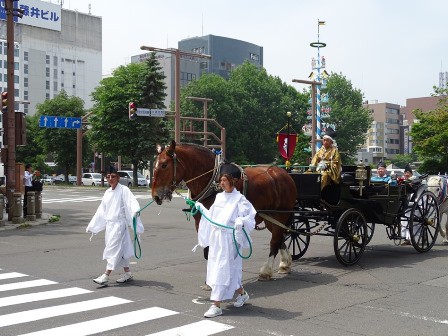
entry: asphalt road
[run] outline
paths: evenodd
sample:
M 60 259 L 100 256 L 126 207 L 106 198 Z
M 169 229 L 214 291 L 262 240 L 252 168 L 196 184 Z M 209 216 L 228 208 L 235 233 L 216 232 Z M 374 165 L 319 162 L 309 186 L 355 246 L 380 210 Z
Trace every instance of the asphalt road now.
M 105 234 L 99 234 L 91 239 L 84 229 L 96 210 L 105 189 L 96 188 L 50 186 L 43 190 L 43 212 L 61 215 L 61 221 L 38 226 L 0 232 L 0 335 L 86 335 L 96 333 L 100 335 L 247 335 L 332 335 L 447 335 L 448 314 L 444 300 L 448 288 L 447 265 L 448 248 L 439 240 L 429 253 L 420 254 L 411 247 L 396 246 L 388 240 L 383 227 L 379 225 L 359 264 L 348 268 L 340 265 L 334 255 L 332 238 L 312 236 L 310 247 L 305 256 L 294 263 L 289 275 L 277 275 L 269 282 L 258 281 L 258 271 L 268 255 L 270 232 L 262 231 L 253 233 L 254 247 L 253 255 L 243 263 L 243 282 L 250 296 L 249 303 L 241 308 L 235 308 L 229 303 L 223 305 L 224 315 L 211 319 L 204 319 L 203 314 L 209 306 L 208 293 L 200 288 L 204 281 L 206 268 L 200 249 L 197 253 L 190 252 L 197 240 L 193 224 L 181 210 L 186 204 L 181 198 L 174 198 L 172 202 L 159 206 L 152 204 L 141 212 L 146 231 L 141 238 L 141 258 L 132 260 L 132 269 L 136 280 L 121 286 L 113 282 L 108 287 L 98 288 L 91 280 L 104 271 L 105 262 L 101 260 Z M 142 188 L 135 192 L 142 207 L 151 201 L 149 190 Z M 112 281 L 119 277 L 118 271 L 111 276 Z

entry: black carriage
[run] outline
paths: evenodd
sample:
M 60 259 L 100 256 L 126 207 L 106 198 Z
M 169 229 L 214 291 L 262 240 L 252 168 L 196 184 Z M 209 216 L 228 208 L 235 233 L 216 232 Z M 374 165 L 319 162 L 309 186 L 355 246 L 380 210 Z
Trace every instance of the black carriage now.
M 285 242 L 291 253 L 293 260 L 298 260 L 307 251 L 312 235 L 333 236 L 334 250 L 337 260 L 345 266 L 353 265 L 360 259 L 364 252 L 366 246 L 371 240 L 376 224 L 384 224 L 389 239 L 399 243 L 406 238 L 401 236 L 401 229 L 404 225 L 409 230 L 412 246 L 419 252 L 428 252 L 435 243 L 439 230 L 439 214 L 436 196 L 428 191 L 423 176 L 411 181 L 395 181 L 391 183 L 370 183 L 370 167 L 358 166 L 343 166 L 340 183 L 331 185 L 321 190 L 321 175 L 314 173 L 290 173 L 296 184 L 297 193 L 296 204 L 289 223 L 289 229 L 285 236 Z

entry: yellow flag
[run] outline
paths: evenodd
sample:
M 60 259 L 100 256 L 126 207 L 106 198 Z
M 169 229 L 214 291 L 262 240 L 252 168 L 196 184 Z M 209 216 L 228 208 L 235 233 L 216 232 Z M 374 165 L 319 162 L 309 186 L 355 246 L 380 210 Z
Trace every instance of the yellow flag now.
M 324 25 L 327 23 L 324 21 L 318 21 L 318 24 L 320 25 Z

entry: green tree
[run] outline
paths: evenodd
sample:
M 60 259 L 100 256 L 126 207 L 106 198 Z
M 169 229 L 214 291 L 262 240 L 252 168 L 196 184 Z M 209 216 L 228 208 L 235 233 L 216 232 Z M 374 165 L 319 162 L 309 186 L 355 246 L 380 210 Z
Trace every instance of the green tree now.
M 408 163 L 413 163 L 411 162 L 417 161 L 417 155 L 414 153 L 410 154 L 400 154 L 396 155 L 392 160 L 391 158 L 391 163 L 402 169 L 404 169 Z
M 348 164 L 353 163 L 358 147 L 364 143 L 368 129 L 370 128 L 372 121 L 369 111 L 362 106 L 363 94 L 359 89 L 355 89 L 350 81 L 346 77 L 341 74 L 332 73 L 328 80 L 326 91 L 329 96 L 329 105 L 331 108 L 329 123 L 334 124 L 336 128 L 337 135 L 336 139 L 343 163 Z
M 276 139 L 276 132 L 282 128 L 287 122 L 286 112 L 292 112 L 291 127 L 299 132 L 305 119 L 306 109 L 306 95 L 300 94 L 292 87 L 282 82 L 279 78 L 268 75 L 265 69 L 260 69 L 247 62 L 233 70 L 228 81 L 216 75 L 205 75 L 193 82 L 182 91 L 182 111 L 188 111 L 189 115 L 198 117 L 203 115 L 202 105 L 185 99 L 188 95 L 213 99 L 208 114 L 208 118 L 215 118 L 227 131 L 227 159 L 242 164 L 267 163 L 273 162 L 278 155 Z
M 95 104 L 93 109 L 93 113 L 89 120 L 92 127 L 89 137 L 98 150 L 111 157 L 115 157 L 121 155 L 123 160 L 132 163 L 134 174 L 134 186 L 137 182 L 137 168 L 147 168 L 148 160 L 156 155 L 156 143 L 166 142 L 169 134 L 166 126 L 166 122 L 163 118 L 149 117 L 139 117 L 135 120 L 128 120 L 128 102 L 135 102 L 137 107 L 154 108 L 164 108 L 165 86 L 163 79 L 166 77 L 161 74 L 159 64 L 152 53 L 146 63 L 133 63 L 117 68 L 110 77 L 103 79 L 92 95 Z
M 35 115 L 31 116 L 26 116 L 26 145 L 16 147 L 16 162 L 21 162 L 24 164 L 30 163 L 34 169 L 41 171 L 43 173 L 50 173 L 51 171 L 49 167 L 45 163 L 47 156 L 39 142 L 36 139 L 39 130 L 38 119 L 39 118 Z
M 30 136 L 31 142 L 29 146 L 37 145 L 42 148 L 44 153 L 51 153 L 54 160 L 64 174 L 66 183 L 68 183 L 68 174 L 75 171 L 77 154 L 76 150 L 77 146 L 77 135 L 75 130 L 62 128 L 42 128 L 38 127 L 38 121 L 41 116 L 82 117 L 85 113 L 83 100 L 77 97 L 69 97 L 65 91 L 62 91 L 52 99 L 49 99 L 42 103 L 37 105 L 37 110 L 35 116 L 30 119 L 30 128 L 33 129 L 36 135 L 34 140 Z M 87 140 L 83 138 L 83 148 L 87 147 Z
M 447 90 L 441 90 L 435 89 L 436 95 L 440 95 L 440 99 L 435 110 L 423 113 L 421 109 L 414 110 L 413 112 L 418 120 L 412 126 L 410 134 L 412 137 L 414 151 L 422 157 L 424 161 L 423 169 L 429 173 L 435 173 L 430 168 L 430 164 L 425 164 L 426 161 L 430 161 L 431 165 L 435 167 L 438 171 L 448 171 L 448 105 Z

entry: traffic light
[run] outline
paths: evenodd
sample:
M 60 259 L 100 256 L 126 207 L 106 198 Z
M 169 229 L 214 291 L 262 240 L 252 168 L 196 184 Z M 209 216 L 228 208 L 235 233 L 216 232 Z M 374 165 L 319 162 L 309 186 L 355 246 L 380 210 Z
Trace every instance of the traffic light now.
M 129 105 L 129 120 L 135 120 L 137 116 L 137 111 L 136 104 L 134 102 L 130 102 Z
M 8 93 L 5 91 L 4 90 L 1 94 L 1 104 L 2 112 L 7 112 L 8 98 L 7 100 Z

